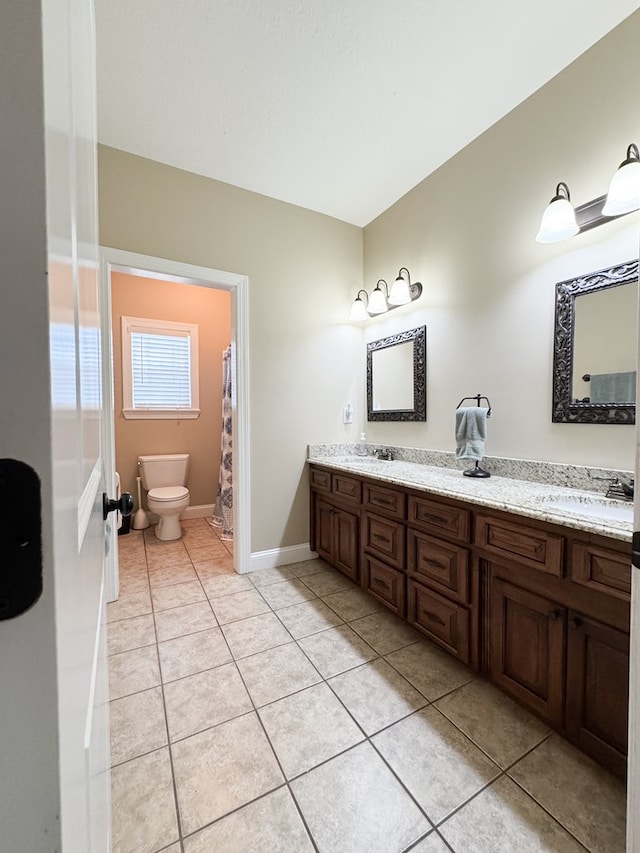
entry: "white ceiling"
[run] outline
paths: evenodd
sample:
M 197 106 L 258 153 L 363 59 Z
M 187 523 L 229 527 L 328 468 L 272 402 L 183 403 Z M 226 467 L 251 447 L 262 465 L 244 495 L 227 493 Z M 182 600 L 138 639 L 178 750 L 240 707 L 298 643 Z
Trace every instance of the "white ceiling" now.
M 342 219 L 362 227 L 561 70 L 639 6 L 634 0 L 303 0 L 96 0 L 98 56 L 98 130 L 102 143 Z

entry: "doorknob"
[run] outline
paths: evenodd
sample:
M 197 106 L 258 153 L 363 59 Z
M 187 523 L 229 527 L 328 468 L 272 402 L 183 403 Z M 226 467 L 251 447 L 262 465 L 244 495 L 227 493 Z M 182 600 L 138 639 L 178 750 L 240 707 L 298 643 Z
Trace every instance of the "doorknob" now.
M 109 499 L 106 493 L 103 493 L 103 518 L 105 521 L 109 513 L 115 510 L 119 510 L 124 518 L 130 516 L 133 510 L 133 499 L 131 494 L 127 492 L 123 492 L 119 500 Z

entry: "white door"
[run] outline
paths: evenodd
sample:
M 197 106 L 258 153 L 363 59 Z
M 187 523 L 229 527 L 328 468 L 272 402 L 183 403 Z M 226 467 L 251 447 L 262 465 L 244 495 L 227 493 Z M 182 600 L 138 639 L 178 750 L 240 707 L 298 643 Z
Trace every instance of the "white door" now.
M 640 853 L 640 562 L 634 552 L 634 559 L 639 565 L 632 568 L 631 614 L 629 706 L 629 746 L 627 783 L 628 787 L 627 810 L 627 853 Z M 640 419 L 636 412 L 636 441 L 634 521 L 634 530 L 640 530 Z M 640 543 L 634 535 L 633 551 L 640 551 Z M 640 349 L 639 346 L 637 376 L 640 381 Z M 638 324 L 638 340 L 640 340 L 640 310 Z M 636 399 L 640 399 L 640 382 L 637 389 Z
M 41 521 L 43 590 L 39 600 L 23 614 L 0 622 L 0 851 L 107 853 L 109 844 L 108 705 L 106 673 L 104 564 L 106 526 L 102 519 L 103 465 L 101 422 L 100 300 L 97 249 L 94 50 L 93 11 L 91 0 L 23 0 L 4 9 L 0 43 L 3 65 L 0 98 L 3 127 L 0 165 L 3 203 L 12 219 L 1 220 L 3 271 L 0 319 L 0 457 L 24 461 L 37 473 L 41 486 L 41 507 L 24 506 L 24 512 L 39 513 Z
M 633 567 L 632 572 L 630 684 L 629 733 L 628 788 L 627 815 L 627 853 L 640 853 L 640 568 Z M 640 470 L 640 451 L 636 457 L 636 483 L 640 482 L 638 478 Z M 638 502 L 636 502 L 635 514 L 636 518 L 635 527 L 639 527 L 637 519 L 640 519 Z
M 95 101 L 95 61 L 93 7 L 87 0 L 63 0 L 44 4 L 44 43 L 47 209 L 51 351 L 52 440 L 54 504 L 54 543 L 62 846 L 65 853 L 72 851 L 107 851 L 109 834 L 109 767 L 104 564 L 108 538 L 102 515 L 102 496 L 105 485 L 101 444 L 102 394 L 98 242 Z M 67 27 L 59 25 L 67 10 Z M 68 181 L 59 181 L 68 166 Z

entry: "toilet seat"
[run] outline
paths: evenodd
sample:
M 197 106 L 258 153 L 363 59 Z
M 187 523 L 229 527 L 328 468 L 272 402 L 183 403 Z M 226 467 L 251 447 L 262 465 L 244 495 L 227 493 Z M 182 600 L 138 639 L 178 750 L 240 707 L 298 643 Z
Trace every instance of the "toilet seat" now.
M 181 500 L 189 497 L 189 491 L 186 487 L 180 486 L 170 486 L 166 487 L 160 487 L 152 489 L 148 492 L 148 498 L 155 501 L 162 502 Z

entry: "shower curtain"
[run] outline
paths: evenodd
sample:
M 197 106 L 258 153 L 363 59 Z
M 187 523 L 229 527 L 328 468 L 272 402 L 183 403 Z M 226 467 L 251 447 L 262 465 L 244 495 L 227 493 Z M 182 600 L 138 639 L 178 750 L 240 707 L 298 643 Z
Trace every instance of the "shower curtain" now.
M 215 526 L 222 528 L 220 538 L 227 541 L 233 541 L 233 497 L 232 474 L 232 386 L 231 347 L 229 346 L 223 351 L 223 378 L 221 456 L 218 490 L 212 521 Z

